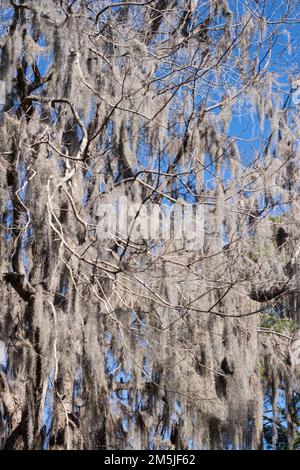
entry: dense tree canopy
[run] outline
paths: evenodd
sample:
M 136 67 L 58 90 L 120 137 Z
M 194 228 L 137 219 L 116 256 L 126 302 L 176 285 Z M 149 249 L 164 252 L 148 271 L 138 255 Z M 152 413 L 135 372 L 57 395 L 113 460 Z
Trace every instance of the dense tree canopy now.
M 299 288 L 300 220 L 298 86 L 297 79 L 299 2 L 295 0 L 148 0 L 140 1 L 54 0 L 1 0 L 0 27 L 0 262 L 0 447 L 4 449 L 220 449 L 299 448 L 300 305 Z M 203 208 L 204 240 L 200 247 L 175 238 L 176 225 L 171 219 L 172 237 L 133 236 L 132 228 L 154 207 L 165 213 L 178 204 Z M 120 196 L 136 208 L 128 234 L 116 230 L 103 237 L 104 206 L 113 218 Z

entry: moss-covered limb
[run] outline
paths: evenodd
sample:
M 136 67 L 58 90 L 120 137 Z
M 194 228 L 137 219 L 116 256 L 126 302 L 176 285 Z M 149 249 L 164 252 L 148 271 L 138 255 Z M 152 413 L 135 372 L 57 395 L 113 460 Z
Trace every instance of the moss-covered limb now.
M 105 2 L 50 0 L 18 2 L 2 0 L 0 16 L 0 79 L 5 85 L 4 103 L 0 102 L 0 340 L 4 351 L 1 366 L 3 392 L 0 399 L 0 447 L 66 449 L 257 448 L 261 446 L 263 395 L 269 386 L 273 406 L 285 378 L 289 424 L 293 416 L 291 369 L 286 348 L 295 328 L 291 321 L 300 310 L 298 276 L 299 212 L 296 183 L 299 179 L 298 149 L 294 143 L 300 136 L 292 110 L 281 100 L 286 84 L 273 60 L 269 39 L 288 38 L 289 20 L 276 19 L 276 32 L 266 17 L 257 18 L 242 1 L 236 9 L 230 0 L 216 2 L 176 0 Z M 277 305 L 286 317 L 260 316 L 260 310 Z M 193 222 L 204 204 L 204 227 Z M 114 219 L 121 214 L 130 217 L 126 229 Z M 255 143 L 244 130 L 255 127 Z M 154 214 L 147 229 L 142 224 L 149 214 Z M 300 17 L 300 11 L 293 11 L 293 19 Z

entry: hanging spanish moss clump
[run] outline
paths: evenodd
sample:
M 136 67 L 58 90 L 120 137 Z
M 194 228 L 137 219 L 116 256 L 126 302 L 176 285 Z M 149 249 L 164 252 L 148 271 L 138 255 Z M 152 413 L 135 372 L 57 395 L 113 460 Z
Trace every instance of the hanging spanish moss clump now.
M 0 449 L 228 449 L 299 448 L 299 337 L 300 317 L 299 278 L 299 140 L 298 108 L 285 98 L 290 92 L 284 59 L 277 63 L 277 39 L 289 51 L 289 20 L 281 21 L 283 6 L 272 12 L 271 2 L 155 0 L 151 2 L 95 2 L 62 0 L 3 2 L 0 17 L 0 86 L 6 92 L 0 94 Z M 290 1 L 290 20 L 300 17 L 296 2 Z M 202 214 L 201 224 L 187 222 L 191 214 Z

